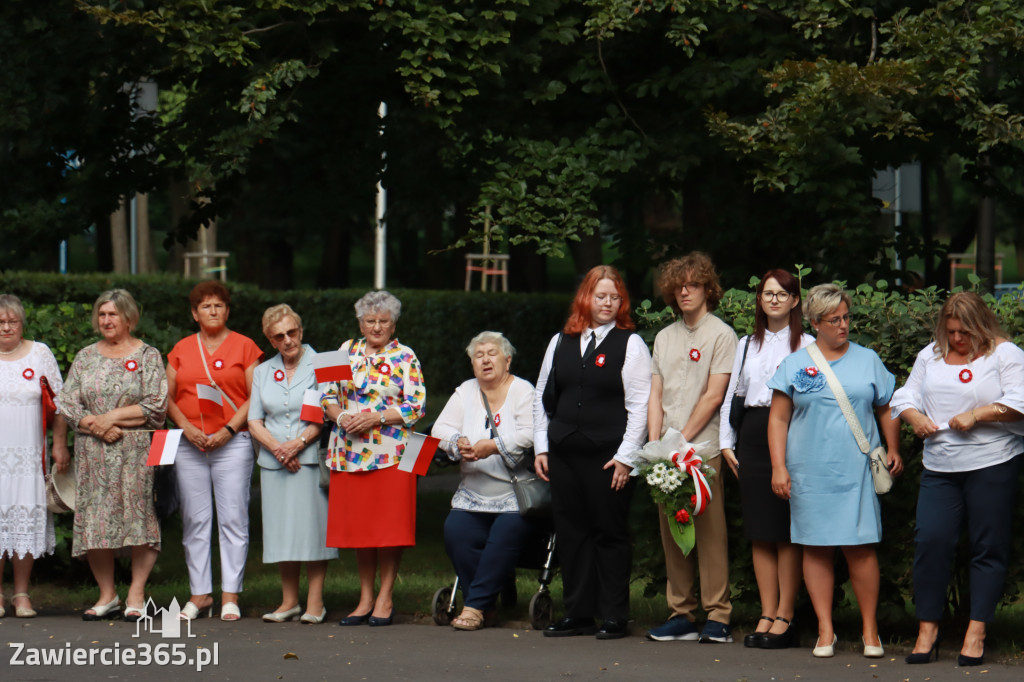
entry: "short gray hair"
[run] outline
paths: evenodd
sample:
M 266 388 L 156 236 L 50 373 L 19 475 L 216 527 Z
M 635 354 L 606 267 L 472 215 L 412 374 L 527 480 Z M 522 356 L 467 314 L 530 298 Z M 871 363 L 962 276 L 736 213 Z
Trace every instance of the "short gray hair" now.
M 362 320 L 363 317 L 372 312 L 385 312 L 389 314 L 393 323 L 398 321 L 401 311 L 401 302 L 395 296 L 384 290 L 369 292 L 356 301 L 354 305 L 357 319 Z
M 803 305 L 805 317 L 813 323 L 819 323 L 823 316 L 837 309 L 841 303 L 846 303 L 848 308 L 852 308 L 852 300 L 849 294 L 837 285 L 829 283 L 818 285 L 810 289 Z
M 98 319 L 100 306 L 112 302 L 119 315 L 124 318 L 128 325 L 129 331 L 134 330 L 140 318 L 139 308 L 135 300 L 126 289 L 113 289 L 103 292 L 95 301 L 92 313 L 92 327 L 96 334 L 100 332 Z
M 5 312 L 16 316 L 19 318 L 23 332 L 27 322 L 25 311 L 19 297 L 11 294 L 0 295 L 0 312 Z
M 466 348 L 467 355 L 472 359 L 476 350 L 477 346 L 488 343 L 492 343 L 498 346 L 503 356 L 510 359 L 515 353 L 515 349 L 508 339 L 504 335 L 499 332 L 491 331 L 484 331 L 474 336 Z

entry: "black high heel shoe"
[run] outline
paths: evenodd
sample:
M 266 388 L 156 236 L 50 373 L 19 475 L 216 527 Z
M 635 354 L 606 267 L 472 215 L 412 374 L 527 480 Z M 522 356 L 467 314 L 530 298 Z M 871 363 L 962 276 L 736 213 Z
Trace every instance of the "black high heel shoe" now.
M 920 653 L 911 653 L 905 657 L 905 662 L 908 664 L 926 664 L 931 662 L 934 653 L 934 659 L 937 663 L 939 646 L 942 639 L 941 633 L 939 633 L 936 638 L 931 648 L 928 652 Z
M 969 656 L 962 654 L 958 654 L 957 663 L 959 667 L 979 666 L 984 664 L 984 650 L 982 655 L 977 657 Z
M 745 635 L 743 642 L 745 648 L 759 648 L 767 632 L 756 632 Z M 775 619 L 767 616 L 763 616 L 759 619 L 773 624 Z
M 760 648 L 765 649 L 783 649 L 798 646 L 798 632 L 792 621 L 780 616 L 775 619 L 787 624 L 787 629 L 781 634 L 767 633 L 764 635 L 760 644 Z

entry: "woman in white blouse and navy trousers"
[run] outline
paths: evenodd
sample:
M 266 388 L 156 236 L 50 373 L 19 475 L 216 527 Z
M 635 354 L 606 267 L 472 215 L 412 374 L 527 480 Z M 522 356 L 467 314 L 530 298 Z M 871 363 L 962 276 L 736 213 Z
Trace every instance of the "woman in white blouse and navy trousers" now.
M 958 660 L 959 666 L 982 665 L 986 623 L 992 620 L 1003 589 L 1010 555 L 1012 518 L 1024 441 L 1010 429 L 1019 430 L 1024 413 L 1024 352 L 1007 339 L 992 311 L 975 292 L 963 292 L 952 295 L 940 311 L 934 341 L 919 352 L 906 385 L 894 393 L 891 403 L 892 416 L 902 418 L 924 442 L 923 470 L 918 501 L 914 569 L 914 600 L 920 624 L 914 651 L 905 659 L 909 663 L 926 663 L 938 657 L 939 623 L 945 605 L 951 565 L 961 530 L 966 522 L 970 547 L 970 620 Z
M 745 647 L 779 649 L 796 645 L 796 630 L 791 623 L 802 576 L 800 547 L 791 543 L 789 504 L 771 493 L 772 470 L 767 438 L 767 425 L 773 391 L 766 386 L 784 357 L 814 342 L 814 337 L 804 333 L 799 281 L 791 274 L 781 269 L 772 269 L 764 275 L 756 289 L 755 333 L 740 340 L 730 380 L 721 410 L 720 442 L 723 458 L 739 480 L 745 537 L 752 542 L 753 564 L 761 602 L 762 615 L 754 632 L 744 638 Z M 733 395 L 746 396 L 738 434 L 730 422 Z

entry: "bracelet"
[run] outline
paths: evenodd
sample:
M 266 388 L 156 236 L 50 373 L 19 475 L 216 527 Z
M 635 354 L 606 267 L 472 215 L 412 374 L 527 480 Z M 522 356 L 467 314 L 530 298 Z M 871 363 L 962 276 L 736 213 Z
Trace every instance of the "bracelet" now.
M 338 429 L 342 429 L 342 426 L 341 421 L 344 414 L 345 413 L 339 413 L 338 417 L 336 418 L 335 423 L 338 428 Z
M 231 424 L 225 424 L 223 428 L 227 430 L 232 436 L 236 435 L 236 431 L 229 425 Z
M 972 417 L 974 420 L 975 424 L 979 423 L 978 422 L 978 419 L 975 413 L 975 409 L 972 408 L 971 413 Z

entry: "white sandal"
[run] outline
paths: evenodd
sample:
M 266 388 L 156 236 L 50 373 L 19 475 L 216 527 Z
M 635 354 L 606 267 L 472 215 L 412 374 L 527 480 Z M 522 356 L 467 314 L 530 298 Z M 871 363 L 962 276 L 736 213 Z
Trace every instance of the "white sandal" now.
M 223 621 L 238 621 L 242 616 L 237 603 L 229 602 L 222 603 L 220 618 Z
M 188 601 L 184 608 L 180 609 L 179 619 L 189 621 L 194 620 L 199 617 L 201 613 L 205 612 L 205 617 L 209 618 L 212 617 L 213 609 L 212 603 L 207 607 L 200 609 L 193 601 Z

